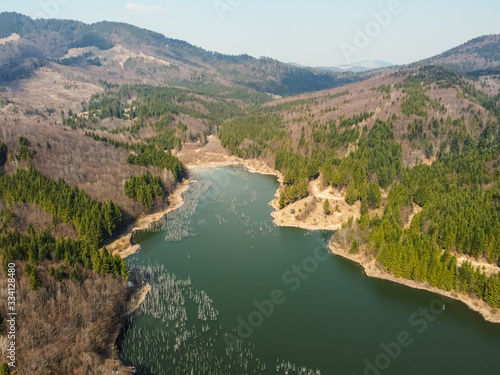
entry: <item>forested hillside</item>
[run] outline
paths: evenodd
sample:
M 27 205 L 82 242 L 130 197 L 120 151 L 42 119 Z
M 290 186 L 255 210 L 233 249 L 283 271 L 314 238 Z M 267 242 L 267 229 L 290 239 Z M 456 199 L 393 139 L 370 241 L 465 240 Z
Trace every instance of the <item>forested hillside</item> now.
M 461 73 L 467 73 L 475 75 L 500 74 L 500 35 L 488 35 L 473 39 L 462 45 L 452 49 L 432 58 L 423 61 L 419 64 L 431 65 L 440 65 L 452 69 Z
M 281 209 L 309 194 L 308 183 L 318 178 L 343 194 L 348 205 L 361 202 L 360 220 L 350 220 L 334 237 L 341 246 L 350 248 L 352 253 L 363 251 L 375 257 L 382 268 L 398 277 L 427 282 L 442 289 L 468 293 L 486 301 L 491 307 L 500 307 L 500 278 L 496 275 L 487 275 L 467 261 L 457 265 L 457 257 L 464 255 L 500 266 L 500 207 L 497 200 L 500 186 L 500 134 L 498 120 L 500 113 L 500 94 L 489 95 L 479 82 L 498 83 L 498 76 L 475 80 L 440 67 L 408 68 L 381 80 L 372 80 L 352 86 L 347 90 L 315 94 L 275 102 L 256 110 L 252 114 L 224 123 L 219 132 L 222 144 L 239 157 L 274 158 L 274 167 L 284 174 L 284 186 L 279 203 Z M 381 192 L 387 195 L 380 217 Z M 412 217 L 411 226 L 405 229 L 406 222 Z M 331 211 L 325 200 L 325 213 Z
M 0 13 L 0 39 L 16 34 L 20 36 L 20 40 L 0 45 L 0 82 L 6 82 L 31 75 L 37 68 L 50 64 L 78 69 L 80 75 L 85 75 L 92 79 L 101 79 L 120 84 L 131 82 L 146 82 L 150 84 L 168 84 L 190 88 L 221 85 L 229 89 L 234 87 L 243 88 L 284 96 L 336 87 L 368 77 L 369 74 L 340 73 L 328 72 L 291 66 L 269 58 L 257 59 L 247 55 L 233 56 L 207 51 L 183 41 L 169 38 L 157 33 L 122 23 L 102 22 L 89 25 L 80 22 L 68 20 L 34 20 L 18 13 Z
M 21 315 L 27 324 L 20 327 L 21 373 L 108 373 L 127 370 L 111 360 L 110 349 L 131 292 L 126 281 L 130 275 L 122 260 L 105 248 L 120 235 L 131 232 L 134 222 L 144 215 L 165 210 L 171 204 L 170 195 L 189 174 L 179 155 L 183 149 L 258 159 L 283 173 L 283 185 L 278 204 L 281 211 L 290 211 L 290 205 L 301 203 L 305 210 L 294 214 L 297 221 L 308 215 L 304 199 L 314 193 L 313 185 L 329 191 L 358 214 L 339 230 L 333 240 L 343 248 L 375 258 L 380 268 L 398 277 L 427 282 L 442 289 L 472 294 L 494 307 L 500 307 L 500 283 L 498 275 L 485 272 L 463 258 L 494 266 L 500 263 L 500 176 L 498 169 L 500 162 L 500 79 L 495 67 L 497 36 L 480 38 L 440 57 L 438 63 L 472 75 L 425 63 L 412 67 L 387 69 L 363 74 L 319 72 L 287 65 L 271 59 L 221 55 L 130 25 L 106 22 L 91 25 L 67 20 L 34 20 L 18 14 L 0 13 L 0 40 L 16 34 L 20 37 L 0 43 L 0 242 L 3 276 L 10 262 L 16 263 L 16 282 L 22 293 Z M 321 197 L 324 216 L 338 214 L 338 205 Z M 475 56 L 470 66 L 448 64 L 448 58 Z M 56 335 L 49 327 L 58 326 Z
M 94 200 L 75 186 L 70 187 L 61 179 L 55 181 L 47 178 L 33 168 L 32 160 L 36 154 L 25 137 L 21 137 L 19 141 L 20 147 L 17 154 L 10 153 L 5 143 L 0 144 L 0 199 L 6 203 L 6 209 L 1 212 L 2 225 L 0 239 L 2 274 L 16 281 L 19 288 L 17 295 L 19 320 L 17 327 L 18 371 L 25 373 L 60 373 L 63 367 L 68 374 L 83 370 L 88 366 L 94 366 L 102 371 L 119 368 L 119 364 L 105 364 L 105 358 L 110 356 L 110 350 L 116 330 L 125 313 L 125 305 L 131 291 L 126 288 L 129 273 L 124 262 L 118 255 L 113 256 L 105 249 L 99 251 L 99 246 L 108 238 L 115 236 L 123 227 L 123 214 L 121 208 L 113 201 L 102 203 Z M 12 211 L 13 206 L 27 203 L 37 206 L 52 217 L 52 227 L 37 232 L 30 223 L 23 234 L 18 231 Z M 79 235 L 77 239 L 53 236 L 52 231 L 59 222 L 73 226 Z M 95 288 L 108 289 L 105 293 L 109 304 L 102 309 L 91 301 L 102 298 L 102 293 L 96 295 Z M 19 163 L 15 173 L 9 176 L 4 169 L 7 161 Z M 99 323 L 94 319 L 80 319 L 81 315 L 106 314 Z M 0 307 L 2 323 L 7 312 L 7 304 Z M 79 306 L 79 313 L 72 312 L 71 304 Z M 35 308 L 40 302 L 40 298 L 45 301 L 43 306 Z M 6 329 L 3 323 L 0 327 L 2 336 Z M 61 325 L 60 329 L 54 330 L 57 325 Z M 9 296 L 17 296 L 10 291 Z M 89 300 L 82 301 L 85 295 Z M 73 361 L 67 361 L 68 355 Z M 73 338 L 69 343 L 67 337 Z
M 190 88 L 164 87 L 143 84 L 117 85 L 101 80 L 86 81 L 50 66 L 43 66 L 30 77 L 15 81 L 5 92 L 0 101 L 0 163 L 2 167 L 0 186 L 2 276 L 8 269 L 8 264 L 16 263 L 16 280 L 23 293 L 23 303 L 19 305 L 19 314 L 31 322 L 19 328 L 19 369 L 24 373 L 74 373 L 78 372 L 107 373 L 119 370 L 127 372 L 118 362 L 109 359 L 113 355 L 111 348 L 125 313 L 127 302 L 133 289 L 126 287 L 129 273 L 120 257 L 109 253 L 105 246 L 127 231 L 139 216 L 163 210 L 170 205 L 169 197 L 188 172 L 172 151 L 181 149 L 186 142 L 205 144 L 208 137 L 226 120 L 245 113 L 248 108 L 268 102 L 272 99 L 270 95 L 246 89 L 213 84 Z M 37 309 L 40 295 L 44 295 L 50 313 L 33 319 L 32 313 Z M 94 309 L 97 314 L 107 314 L 103 320 L 88 319 L 92 301 L 107 301 Z M 57 326 L 67 321 L 68 330 L 60 329 L 56 336 L 42 327 Z M 78 315 L 68 304 L 77 303 L 82 309 Z M 69 343 L 65 338 L 69 333 L 78 340 Z M 30 331 L 38 334 L 38 339 L 33 341 Z M 81 316 L 85 316 L 85 325 L 80 322 Z M 79 300 L 89 297 L 88 303 Z M 60 360 L 72 357 L 72 361 Z

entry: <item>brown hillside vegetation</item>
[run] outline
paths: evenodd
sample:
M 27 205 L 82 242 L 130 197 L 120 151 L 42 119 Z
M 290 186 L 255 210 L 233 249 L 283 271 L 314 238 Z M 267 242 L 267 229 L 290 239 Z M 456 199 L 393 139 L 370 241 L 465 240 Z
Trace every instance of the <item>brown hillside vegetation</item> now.
M 367 73 L 328 73 L 293 67 L 271 59 L 221 55 L 129 25 L 104 22 L 91 25 L 60 20 L 34 21 L 21 15 L 0 13 L 0 22 L 11 19 L 25 28 L 18 38 L 6 29 L 0 39 L 0 141 L 8 145 L 8 159 L 0 172 L 8 177 L 30 166 L 52 180 L 63 179 L 69 186 L 79 188 L 97 202 L 115 201 L 124 212 L 124 221 L 106 242 L 94 244 L 99 258 L 98 246 L 110 245 L 109 251 L 124 257 L 133 253 L 132 230 L 148 228 L 151 220 L 157 220 L 166 212 L 182 204 L 182 193 L 190 186 L 179 162 L 173 166 L 177 156 L 188 168 L 243 164 L 255 172 L 276 174 L 282 184 L 279 194 L 299 185 L 294 199 L 272 201 L 276 224 L 315 229 L 340 230 L 347 249 L 366 249 L 370 228 L 378 225 L 389 208 L 408 231 L 416 221 L 427 231 L 425 199 L 430 193 L 421 188 L 423 207 L 412 201 L 391 209 L 391 194 L 399 182 L 396 173 L 383 185 L 377 173 L 362 170 L 368 163 L 349 164 L 342 183 L 331 183 L 340 163 L 360 149 L 372 129 L 390 133 L 390 140 L 381 137 L 369 146 L 381 154 L 393 146 L 396 150 L 389 166 L 399 173 L 405 168 L 423 164 L 431 166 L 450 150 L 455 139 L 458 156 L 463 139 L 477 140 L 489 126 L 498 127 L 495 106 L 484 104 L 500 92 L 500 79 L 496 70 L 499 35 L 480 38 L 436 58 L 434 62 L 465 71 L 484 70 L 468 77 L 434 65 L 386 68 Z M 116 359 L 112 348 L 123 319 L 128 311 L 132 291 L 121 278 L 84 270 L 80 280 L 56 282 L 50 267 L 74 267 L 69 256 L 30 260 L 40 275 L 42 287 L 32 291 L 28 277 L 21 275 L 27 259 L 17 262 L 19 374 L 94 374 L 129 373 Z M 3 194 L 0 203 L 1 234 L 17 230 L 22 233 L 46 230 L 59 237 L 81 240 L 74 219 L 63 222 L 40 207 L 24 201 L 13 203 Z M 353 181 L 358 177 L 359 187 L 376 186 L 375 203 L 367 208 Z M 18 160 L 21 136 L 27 138 L 30 152 L 37 151 L 31 160 Z M 150 193 L 156 187 L 150 201 L 139 199 L 138 187 L 124 183 L 141 179 L 136 185 Z M 489 175 L 498 175 L 498 156 L 484 163 Z M 296 176 L 287 176 L 290 163 L 306 165 Z M 281 151 L 291 162 L 281 169 L 276 165 Z M 97 39 L 83 47 L 82 35 L 91 32 Z M 0 276 L 2 300 L 7 296 L 5 276 Z M 488 271 L 492 275 L 498 267 L 489 264 Z M 482 258 L 475 257 L 475 265 L 481 265 Z M 0 312 L 4 317 L 6 306 L 0 306 Z
M 129 153 L 126 149 L 116 148 L 104 142 L 97 142 L 86 136 L 79 130 L 72 130 L 58 125 L 50 124 L 49 119 L 44 120 L 37 116 L 28 116 L 15 110 L 12 104 L 0 111 L 0 139 L 14 152 L 19 148 L 18 141 L 20 136 L 26 137 L 37 152 L 33 162 L 34 166 L 47 177 L 55 180 L 61 178 L 71 185 L 75 185 L 82 189 L 94 199 L 102 201 L 113 200 L 117 202 L 131 219 L 136 218 L 144 211 L 139 202 L 126 197 L 123 192 L 123 186 L 126 180 L 132 175 L 138 175 L 145 172 L 146 168 L 127 164 L 126 159 Z M 13 173 L 17 167 L 17 163 L 9 163 L 6 167 L 7 173 Z M 161 208 L 164 203 L 158 202 Z
M 17 333 L 16 337 L 18 368 L 18 374 L 109 374 L 115 371 L 125 374 L 131 373 L 117 361 L 109 358 L 113 357 L 112 350 L 116 334 L 127 311 L 123 301 L 128 298 L 130 290 L 124 281 L 113 277 L 98 276 L 93 273 L 85 271 L 85 280 L 81 282 L 67 281 L 59 283 L 48 277 L 46 270 L 49 265 L 42 265 L 38 267 L 44 288 L 36 291 L 30 289 L 28 277 L 21 275 L 21 270 L 17 267 Z M 0 298 L 7 302 L 7 281 L 2 272 L 1 281 Z M 6 304 L 2 304 L 1 309 L 2 316 L 6 316 Z
M 276 107 L 282 116 L 294 149 L 302 153 L 311 149 L 308 145 L 298 146 L 303 131 L 306 141 L 312 138 L 313 124 L 334 121 L 338 124 L 343 118 L 347 119 L 365 112 L 374 114 L 367 119 L 351 127 L 361 132 L 369 132 L 377 120 L 387 121 L 391 120 L 394 125 L 394 135 L 403 146 L 403 160 L 407 166 L 411 166 L 427 160 L 418 142 L 409 140 L 407 136 L 410 124 L 422 121 L 424 126 L 422 135 L 433 141 L 434 150 L 438 150 L 442 141 L 452 127 L 448 125 L 450 120 L 461 120 L 466 127 L 467 133 L 477 136 L 481 130 L 478 125 L 480 121 L 485 125 L 489 118 L 489 112 L 475 102 L 464 97 L 462 90 L 458 86 L 442 87 L 434 83 L 427 87 L 425 93 L 436 106 L 426 108 L 426 116 L 408 115 L 403 113 L 402 104 L 407 95 L 404 88 L 399 86 L 409 77 L 419 74 L 419 68 L 408 68 L 399 70 L 388 70 L 388 74 L 338 88 L 314 93 L 304 94 L 296 97 L 277 100 L 265 105 L 271 108 Z M 427 125 L 433 119 L 447 125 L 447 129 L 441 129 L 439 134 L 435 136 Z M 500 77 L 488 77 L 489 87 L 500 85 Z M 338 157 L 343 157 L 350 149 L 341 149 Z M 467 83 L 476 84 L 471 78 Z
M 466 72 L 485 71 L 493 69 L 497 70 L 500 66 L 499 62 L 500 58 L 500 35 L 488 35 L 473 39 L 466 43 L 429 59 L 424 60 L 418 64 L 426 64 L 440 65 L 462 72 Z

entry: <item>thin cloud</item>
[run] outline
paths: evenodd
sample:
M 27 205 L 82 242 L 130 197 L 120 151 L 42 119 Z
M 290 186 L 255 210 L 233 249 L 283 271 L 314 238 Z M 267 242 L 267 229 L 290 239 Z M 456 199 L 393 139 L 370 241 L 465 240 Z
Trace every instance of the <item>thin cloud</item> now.
M 127 3 L 125 6 L 125 10 L 131 13 L 142 13 L 161 12 L 166 10 L 166 9 L 160 6 L 148 6 L 141 4 Z

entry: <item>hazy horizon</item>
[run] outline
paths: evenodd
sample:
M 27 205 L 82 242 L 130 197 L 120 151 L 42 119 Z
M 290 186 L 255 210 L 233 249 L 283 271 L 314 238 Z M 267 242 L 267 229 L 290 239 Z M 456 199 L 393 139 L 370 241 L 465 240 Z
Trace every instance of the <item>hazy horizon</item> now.
M 354 4 L 318 1 L 306 6 L 296 0 L 287 1 L 286 5 L 255 0 L 251 2 L 243 0 L 195 0 L 189 4 L 173 0 L 136 2 L 114 0 L 104 3 L 93 0 L 83 3 L 70 0 L 31 0 L 20 3 L 13 3 L 0 0 L 0 11 L 14 11 L 36 18 L 55 18 L 74 19 L 89 23 L 104 21 L 124 22 L 164 34 L 168 37 L 183 40 L 207 50 L 233 55 L 248 54 L 257 57 L 266 56 L 285 62 L 291 62 L 307 66 L 338 66 L 366 60 L 380 60 L 399 65 L 414 62 L 436 55 L 476 37 L 500 33 L 496 15 L 500 13 L 500 3 L 488 0 L 479 5 L 469 0 L 433 2 L 425 0 L 416 4 L 404 0 L 374 1 L 362 0 Z

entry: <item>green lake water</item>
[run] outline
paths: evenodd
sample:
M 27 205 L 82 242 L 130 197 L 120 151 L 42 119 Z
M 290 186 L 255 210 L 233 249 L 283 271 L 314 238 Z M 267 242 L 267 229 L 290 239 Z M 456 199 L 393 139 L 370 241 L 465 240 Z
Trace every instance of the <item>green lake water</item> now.
M 358 265 L 327 253 L 327 243 L 332 233 L 277 227 L 272 222 L 270 203 L 278 185 L 275 177 L 249 173 L 241 167 L 227 167 L 209 170 L 194 170 L 197 180 L 186 194 L 184 206 L 168 215 L 160 227 L 135 237 L 142 250 L 127 259 L 127 264 L 136 274 L 136 283 L 150 282 L 152 289 L 145 302 L 134 315 L 121 337 L 120 354 L 125 364 L 135 366 L 140 374 L 346 374 L 394 375 L 500 374 L 500 325 L 491 324 L 459 302 L 445 301 L 438 295 L 366 277 Z

